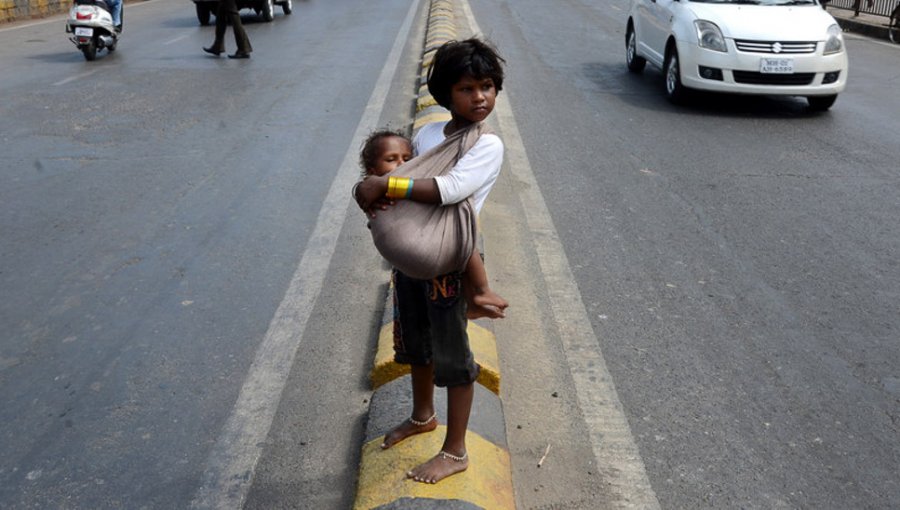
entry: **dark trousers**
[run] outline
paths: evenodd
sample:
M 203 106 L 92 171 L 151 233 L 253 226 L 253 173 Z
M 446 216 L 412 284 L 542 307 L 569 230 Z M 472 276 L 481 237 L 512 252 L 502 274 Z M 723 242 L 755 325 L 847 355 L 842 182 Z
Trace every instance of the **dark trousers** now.
M 457 273 L 440 276 L 430 280 L 419 280 L 411 278 L 395 269 L 393 273 L 395 318 L 394 323 L 394 339 L 395 362 L 402 364 L 425 365 L 431 363 L 433 367 L 434 385 L 441 387 L 446 387 L 469 384 L 476 380 L 480 370 L 473 357 L 467 336 L 466 302 L 463 291 L 461 274 Z
M 213 44 L 213 48 L 221 52 L 225 51 L 224 38 L 228 22 L 232 25 L 238 52 L 243 52 L 248 53 L 252 51 L 249 39 L 242 25 L 238 9 L 236 4 L 236 0 L 220 0 L 216 14 L 215 40 Z

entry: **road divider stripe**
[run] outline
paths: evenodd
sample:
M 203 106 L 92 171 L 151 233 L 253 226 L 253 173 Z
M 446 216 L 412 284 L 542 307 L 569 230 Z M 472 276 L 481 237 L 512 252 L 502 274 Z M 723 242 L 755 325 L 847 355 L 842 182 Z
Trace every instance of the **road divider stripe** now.
M 411 407 L 410 376 L 405 376 L 388 383 L 374 393 L 371 401 L 366 433 L 366 441 L 362 449 L 357 496 L 353 510 L 428 508 L 452 510 L 473 509 L 515 509 L 510 473 L 510 464 L 500 397 L 477 385 L 466 439 L 470 465 L 466 471 L 449 477 L 437 484 L 425 484 L 408 479 L 405 472 L 426 461 L 440 450 L 446 430 L 445 425 L 439 425 L 434 431 L 410 437 L 386 450 L 381 449 L 384 434 L 407 418 Z M 434 394 L 438 423 L 445 424 L 446 392 L 439 391 Z
M 477 382 L 499 396 L 500 384 L 500 376 L 495 337 L 492 332 L 474 322 L 470 321 L 467 328 L 470 346 L 480 370 Z M 370 373 L 370 380 L 375 390 L 388 382 L 410 373 L 410 366 L 394 362 L 393 339 L 393 322 L 383 325 L 380 331 L 373 369 Z
M 498 100 L 494 112 L 507 148 L 508 164 L 515 181 L 521 183 L 519 195 L 528 230 L 539 234 L 533 237 L 540 270 L 538 274 L 546 286 L 554 324 L 560 332 L 560 340 L 573 381 L 579 407 L 582 413 L 597 466 L 602 470 L 605 482 L 604 489 L 611 507 L 655 510 L 661 507 L 649 480 L 644 464 L 631 432 L 626 416 L 605 361 L 562 245 L 524 147 L 507 95 L 505 101 Z M 482 33 L 466 0 L 459 0 L 470 28 L 474 33 Z
M 419 0 L 413 0 L 399 29 L 345 154 L 324 199 L 313 229 L 283 298 L 270 322 L 262 342 L 257 347 L 252 362 L 233 407 L 206 459 L 199 487 L 191 504 L 191 508 L 216 509 L 238 509 L 243 507 L 285 386 L 313 309 L 323 286 L 328 267 L 333 258 L 338 239 L 351 207 L 356 207 L 348 193 L 359 174 L 358 160 L 359 148 L 380 117 L 419 5 Z

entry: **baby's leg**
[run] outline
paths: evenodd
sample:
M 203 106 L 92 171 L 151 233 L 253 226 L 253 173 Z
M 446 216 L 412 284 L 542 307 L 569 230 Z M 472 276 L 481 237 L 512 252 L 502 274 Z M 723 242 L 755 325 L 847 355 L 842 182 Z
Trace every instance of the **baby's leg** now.
M 468 308 L 467 313 L 467 319 L 475 319 L 484 317 L 493 318 L 505 318 L 504 310 L 508 307 L 508 302 L 490 288 L 484 264 L 476 249 L 469 259 L 464 277 L 464 286 Z

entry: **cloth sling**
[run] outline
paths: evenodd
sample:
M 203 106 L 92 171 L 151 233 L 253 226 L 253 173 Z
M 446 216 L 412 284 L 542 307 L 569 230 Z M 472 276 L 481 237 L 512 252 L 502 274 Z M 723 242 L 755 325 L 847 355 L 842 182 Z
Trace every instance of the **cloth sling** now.
M 394 267 L 410 277 L 418 279 L 430 279 L 444 274 L 463 271 L 475 248 L 477 229 L 477 215 L 470 197 L 456 204 L 444 205 L 423 203 L 410 200 L 399 200 L 385 211 L 378 211 L 375 218 L 369 222 L 370 231 L 377 250 Z M 418 179 L 425 179 L 447 174 L 456 164 L 475 144 L 481 135 L 492 132 L 484 123 L 477 123 L 452 133 L 442 142 L 430 150 L 395 169 L 390 175 Z

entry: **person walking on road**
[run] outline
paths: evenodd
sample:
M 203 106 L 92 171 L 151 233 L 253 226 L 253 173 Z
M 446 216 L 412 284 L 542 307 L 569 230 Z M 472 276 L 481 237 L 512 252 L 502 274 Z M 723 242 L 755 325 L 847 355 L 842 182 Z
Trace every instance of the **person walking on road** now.
M 449 163 L 446 173 L 430 178 L 412 179 L 407 177 L 371 176 L 359 183 L 354 194 L 360 207 L 371 216 L 385 213 L 386 200 L 406 200 L 439 206 L 449 206 L 471 200 L 476 215 L 499 175 L 503 159 L 503 144 L 498 136 L 488 131 L 483 122 L 493 110 L 497 94 L 502 88 L 504 75 L 501 58 L 494 49 L 478 38 L 445 43 L 436 51 L 428 79 L 428 90 L 439 104 L 450 110 L 452 120 L 424 125 L 413 140 L 417 158 L 403 165 L 414 165 L 418 158 L 443 164 L 443 155 L 459 149 L 464 139 L 472 144 L 465 154 Z M 461 273 L 454 272 L 426 280 L 413 278 L 395 268 L 393 272 L 395 308 L 394 335 L 395 362 L 411 365 L 413 403 L 410 417 L 389 431 L 381 447 L 386 449 L 411 436 L 435 430 L 438 426 L 433 398 L 434 386 L 447 387 L 447 427 L 442 447 L 436 455 L 406 472 L 406 476 L 414 481 L 431 484 L 467 469 L 469 462 L 465 440 L 474 394 L 474 386 L 479 370 L 468 344 L 465 291 Z
M 232 26 L 237 47 L 237 51 L 233 54 L 228 55 L 229 58 L 240 59 L 244 59 L 249 58 L 252 48 L 248 37 L 242 25 L 238 7 L 235 0 L 219 0 L 218 7 L 216 13 L 215 40 L 211 46 L 202 48 L 204 51 L 215 56 L 219 56 L 225 49 L 224 39 L 227 28 L 227 24 L 230 22 Z
M 854 0 L 853 8 L 854 12 L 854 17 L 859 16 L 861 7 L 862 0 Z M 866 3 L 867 8 L 871 9 L 874 5 L 874 0 L 867 0 Z

